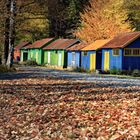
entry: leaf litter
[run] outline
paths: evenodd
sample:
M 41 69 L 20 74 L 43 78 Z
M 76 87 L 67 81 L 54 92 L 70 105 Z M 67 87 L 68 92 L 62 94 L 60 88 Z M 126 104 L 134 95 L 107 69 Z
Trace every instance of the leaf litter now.
M 135 139 L 140 139 L 140 87 L 136 86 L 126 87 L 111 87 L 111 83 L 105 86 L 101 84 L 93 82 L 81 82 L 69 80 L 50 77 L 46 78 L 26 78 L 14 80 L 8 80 L 0 81 L 0 139 L 5 140 L 9 139 L 10 140 L 68 140 L 72 139 L 81 140 L 105 140 L 109 139 L 112 140 Z

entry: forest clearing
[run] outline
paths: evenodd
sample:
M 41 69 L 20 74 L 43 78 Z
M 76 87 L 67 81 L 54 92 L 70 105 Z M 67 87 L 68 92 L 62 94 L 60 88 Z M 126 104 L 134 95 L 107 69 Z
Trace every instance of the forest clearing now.
M 120 86 L 115 80 L 111 82 L 103 81 L 103 82 L 98 79 L 92 81 L 78 80 L 67 78 L 62 77 L 58 77 L 58 71 L 53 71 L 48 70 L 48 74 L 46 76 L 43 70 L 38 68 L 32 69 L 34 68 L 32 68 L 21 71 L 20 76 L 15 76 L 19 73 L 13 73 L 13 77 L 11 74 L 4 79 L 5 75 L 0 81 L 0 139 L 10 139 L 31 140 L 29 139 L 38 140 L 58 140 L 77 139 L 81 140 L 88 139 L 86 140 L 107 139 L 113 140 L 120 139 L 140 139 L 140 86 L 132 84 L 134 85 L 127 86 L 126 83 L 120 83 Z M 125 81 L 134 80 L 134 83 L 139 83 L 139 80 L 135 79 L 129 79 Z M 68 73 L 63 71 L 59 71 L 62 75 L 62 72 L 65 76 Z M 110 81 L 113 79 L 108 77 Z
M 47 0 L 0 0 L 0 93 L 0 140 L 140 140 L 140 9 L 140 0 Z

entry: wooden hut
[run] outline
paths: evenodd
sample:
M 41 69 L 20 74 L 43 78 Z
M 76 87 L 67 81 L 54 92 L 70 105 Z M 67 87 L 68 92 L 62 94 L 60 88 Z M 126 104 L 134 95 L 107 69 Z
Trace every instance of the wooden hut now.
M 119 34 L 119 35 L 113 38 L 113 39 L 103 46 L 102 47 L 102 69 L 103 71 L 107 71 L 113 69 L 125 70 L 129 70 L 140 69 L 140 32 L 129 32 L 127 33 Z
M 96 40 L 96 41 L 87 46 L 82 49 L 81 63 L 81 67 L 85 69 L 86 70 L 95 71 L 96 69 L 100 70 L 101 69 L 102 57 L 102 52 L 100 48 L 110 40 Z
M 44 64 L 48 64 L 49 65 L 61 67 L 66 68 L 67 66 L 67 54 L 66 49 L 80 42 L 79 40 L 75 39 L 58 39 L 56 40 L 49 45 L 43 48 L 44 52 Z
M 36 61 L 39 65 L 43 64 L 43 59 L 44 55 L 43 57 L 43 52 L 42 48 L 45 46 L 49 45 L 54 39 L 52 38 L 48 38 L 40 40 L 39 40 L 30 45 L 29 45 L 23 48 L 21 52 L 24 54 L 26 50 L 27 53 L 28 51 L 28 60 L 32 60 Z M 24 61 L 24 59 L 21 60 Z
M 81 67 L 81 49 L 83 49 L 87 44 L 83 42 L 82 42 L 78 44 L 76 44 L 72 46 L 67 49 L 67 55 L 68 59 L 67 60 L 67 64 L 69 68 L 76 68 Z
M 21 56 L 20 49 L 21 49 L 29 45 L 30 44 L 32 43 L 25 41 L 20 42 L 17 46 L 14 47 L 14 61 L 16 62 L 20 61 L 20 54 Z M 27 59 L 27 54 L 28 53 L 24 54 L 24 59 Z

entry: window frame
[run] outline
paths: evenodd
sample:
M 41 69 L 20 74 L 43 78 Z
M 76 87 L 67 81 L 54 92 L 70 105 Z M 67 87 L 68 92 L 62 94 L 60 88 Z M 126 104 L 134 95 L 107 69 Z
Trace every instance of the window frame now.
M 88 56 L 88 52 L 87 51 L 83 51 L 82 54 L 82 56 Z
M 133 56 L 140 56 L 140 52 L 140 48 L 134 48 L 133 51 Z M 134 50 L 135 51 L 138 50 L 139 52 L 138 54 L 134 54 Z
M 124 51 L 124 56 L 132 56 L 132 48 L 125 48 Z M 127 55 L 126 51 L 131 51 L 130 55 L 129 52 Z
M 112 50 L 112 54 L 113 56 L 120 56 L 120 49 L 114 49 Z M 118 51 L 118 52 L 117 51 Z M 116 52 L 117 52 L 117 53 Z M 118 53 L 118 54 L 117 54 Z
M 124 51 L 124 56 L 132 56 L 136 57 L 140 56 L 140 52 L 140 48 L 125 48 Z M 131 53 L 130 54 L 126 54 L 126 50 L 131 50 Z M 134 50 L 135 51 L 138 50 L 139 52 L 138 54 L 134 54 Z

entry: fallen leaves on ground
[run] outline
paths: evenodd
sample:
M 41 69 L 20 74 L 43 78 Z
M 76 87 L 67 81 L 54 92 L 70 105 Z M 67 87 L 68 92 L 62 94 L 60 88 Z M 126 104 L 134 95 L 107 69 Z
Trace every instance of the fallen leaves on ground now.
M 13 80 L 6 80 L 0 81 L 0 140 L 31 140 L 29 139 L 37 140 L 65 140 L 74 139 L 81 140 L 105 140 L 109 139 L 112 140 L 133 139 L 140 139 L 140 87 L 133 86 L 131 87 L 115 87 L 94 83 L 96 82 L 81 82 L 69 80 L 66 80 L 48 77 L 49 78 L 28 78 Z

